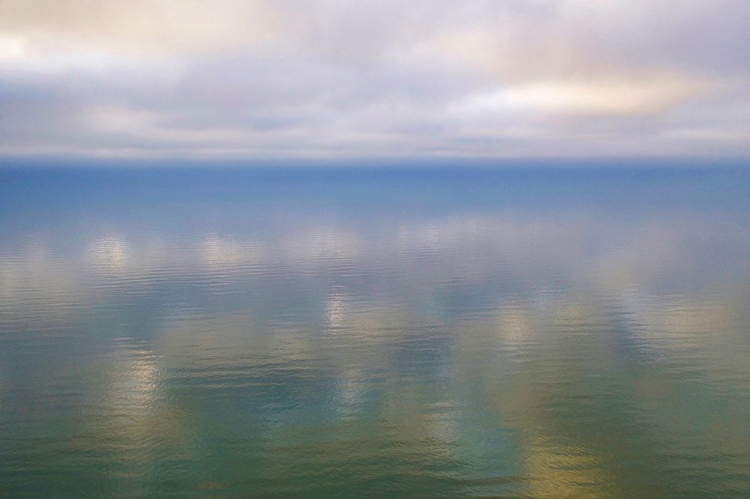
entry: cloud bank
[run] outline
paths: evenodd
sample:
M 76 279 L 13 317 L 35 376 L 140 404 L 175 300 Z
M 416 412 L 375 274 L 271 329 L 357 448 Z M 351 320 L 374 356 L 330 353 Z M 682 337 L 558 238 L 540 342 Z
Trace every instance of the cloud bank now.
M 6 0 L 0 4 L 0 157 L 28 156 L 263 160 L 271 158 L 451 158 L 700 156 L 745 157 L 750 151 L 750 5 L 745 0 L 611 1 L 575 0 L 436 1 L 220 0 L 208 3 L 189 0 L 67 0 Z

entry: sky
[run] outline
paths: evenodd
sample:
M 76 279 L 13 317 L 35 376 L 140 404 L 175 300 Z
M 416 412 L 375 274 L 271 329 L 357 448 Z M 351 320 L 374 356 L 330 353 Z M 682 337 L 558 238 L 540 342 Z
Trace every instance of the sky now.
M 599 157 L 632 158 L 747 158 L 750 154 L 750 1 L 744 0 L 509 0 L 478 1 L 418 0 L 407 1 L 273 0 L 0 0 L 0 159 L 32 157 L 234 160 L 304 159 L 569 158 Z

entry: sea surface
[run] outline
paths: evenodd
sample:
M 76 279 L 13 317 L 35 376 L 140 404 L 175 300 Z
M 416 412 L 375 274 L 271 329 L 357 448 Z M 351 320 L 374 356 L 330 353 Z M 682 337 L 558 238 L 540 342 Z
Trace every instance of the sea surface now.
M 579 498 L 750 498 L 750 171 L 739 169 L 653 167 L 472 169 L 468 168 L 154 169 L 40 167 L 0 169 L 0 498 L 482 497 Z

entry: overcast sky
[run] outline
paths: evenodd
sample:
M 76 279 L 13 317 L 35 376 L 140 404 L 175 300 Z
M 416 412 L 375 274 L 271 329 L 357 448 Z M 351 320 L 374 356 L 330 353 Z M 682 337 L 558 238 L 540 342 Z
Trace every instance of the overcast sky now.
M 463 1 L 221 0 L 0 0 L 0 158 L 24 156 L 205 159 L 348 158 L 458 158 L 695 156 L 747 158 L 750 152 L 750 0 L 523 0 Z

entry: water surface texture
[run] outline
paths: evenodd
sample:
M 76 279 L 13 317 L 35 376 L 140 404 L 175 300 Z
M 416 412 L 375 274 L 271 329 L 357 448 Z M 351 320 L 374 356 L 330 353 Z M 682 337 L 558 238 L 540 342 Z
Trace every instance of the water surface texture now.
M 739 170 L 623 169 L 443 170 L 92 170 L 0 170 L 0 497 L 537 497 L 541 498 L 750 497 L 750 174 Z

